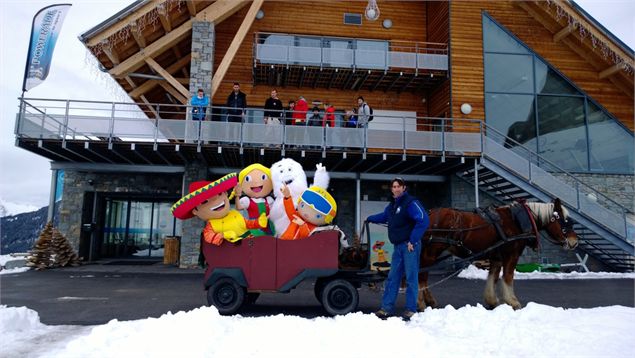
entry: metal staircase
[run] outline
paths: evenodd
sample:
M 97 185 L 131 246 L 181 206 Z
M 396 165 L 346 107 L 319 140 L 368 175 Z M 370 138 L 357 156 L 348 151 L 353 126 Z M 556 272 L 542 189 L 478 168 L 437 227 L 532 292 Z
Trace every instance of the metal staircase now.
M 461 178 L 473 184 L 477 181 L 479 189 L 506 203 L 522 198 L 531 201 L 547 202 L 558 196 L 568 209 L 570 216 L 576 223 L 574 227 L 579 239 L 579 248 L 616 271 L 632 272 L 635 268 L 635 247 L 632 236 L 635 231 L 632 212 L 583 183 L 573 176 L 518 143 L 512 147 L 507 147 L 500 143 L 508 143 L 512 140 L 488 126 L 486 136 L 482 136 L 483 142 L 482 159 L 477 167 L 456 174 Z

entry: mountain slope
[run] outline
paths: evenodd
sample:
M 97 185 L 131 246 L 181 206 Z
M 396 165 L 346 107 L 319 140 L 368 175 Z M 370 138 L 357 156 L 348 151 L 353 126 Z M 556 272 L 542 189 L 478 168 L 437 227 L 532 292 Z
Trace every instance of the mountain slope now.
M 47 219 L 48 205 L 36 211 L 3 217 L 0 218 L 0 253 L 7 254 L 17 252 L 25 252 L 31 249 L 34 242 L 45 225 Z

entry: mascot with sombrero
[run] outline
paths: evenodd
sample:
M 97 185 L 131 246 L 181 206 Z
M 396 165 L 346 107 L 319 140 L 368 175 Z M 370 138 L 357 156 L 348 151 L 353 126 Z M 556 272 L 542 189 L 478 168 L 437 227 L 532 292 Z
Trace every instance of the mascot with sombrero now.
M 177 219 L 186 220 L 195 216 L 207 223 L 203 231 L 203 239 L 208 243 L 219 245 L 225 240 L 235 242 L 250 235 L 249 229 L 261 229 L 267 227 L 267 217 L 263 214 L 255 220 L 247 220 L 236 210 L 231 209 L 228 193 L 237 185 L 237 178 L 236 173 L 231 173 L 213 182 L 205 181 L 198 181 L 190 184 L 189 193 L 174 204 L 171 208 L 172 213 Z

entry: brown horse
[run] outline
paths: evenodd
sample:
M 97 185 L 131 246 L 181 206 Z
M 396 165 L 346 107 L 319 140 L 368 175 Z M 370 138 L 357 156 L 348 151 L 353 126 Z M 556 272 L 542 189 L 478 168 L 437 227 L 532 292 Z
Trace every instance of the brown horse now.
M 430 211 L 430 226 L 423 239 L 424 244 L 421 254 L 420 267 L 424 268 L 432 266 L 445 250 L 458 257 L 465 258 L 493 247 L 503 239 L 494 225 L 478 214 L 447 208 L 438 208 Z M 490 259 L 490 267 L 484 293 L 485 306 L 492 308 L 499 304 L 495 288 L 503 268 L 503 278 L 501 288 L 503 301 L 516 309 L 521 308 L 521 304 L 515 295 L 513 287 L 514 271 L 520 255 L 528 244 L 535 247 L 537 240 L 532 240 L 535 236 L 524 233 L 516 222 L 512 209 L 522 208 L 523 203 L 499 207 L 494 210 L 500 218 L 500 226 L 507 240 L 494 249 L 485 253 L 484 258 Z M 562 246 L 566 249 L 574 249 L 577 245 L 577 236 L 568 217 L 568 213 L 558 198 L 552 203 L 525 203 L 535 223 L 534 230 L 544 230 L 552 243 Z M 428 287 L 428 271 L 422 271 L 419 275 L 419 287 L 418 308 L 423 311 L 427 305 L 435 308 L 437 304 Z

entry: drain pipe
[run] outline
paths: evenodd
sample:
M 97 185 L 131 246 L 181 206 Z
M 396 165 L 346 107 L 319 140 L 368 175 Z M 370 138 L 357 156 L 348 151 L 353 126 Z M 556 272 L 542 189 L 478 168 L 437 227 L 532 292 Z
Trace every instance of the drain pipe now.
M 475 197 L 475 206 L 476 208 L 480 207 L 479 198 L 479 188 L 478 169 L 479 165 L 478 163 L 478 159 L 474 159 L 474 177 Z

